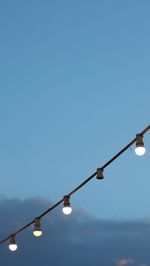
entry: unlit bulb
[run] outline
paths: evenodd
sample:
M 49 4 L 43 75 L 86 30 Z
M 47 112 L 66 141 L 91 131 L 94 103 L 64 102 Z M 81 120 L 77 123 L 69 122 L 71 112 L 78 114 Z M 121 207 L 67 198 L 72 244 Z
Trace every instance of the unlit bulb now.
M 104 169 L 102 168 L 98 168 L 97 170 L 97 174 L 96 178 L 99 179 L 104 179 Z

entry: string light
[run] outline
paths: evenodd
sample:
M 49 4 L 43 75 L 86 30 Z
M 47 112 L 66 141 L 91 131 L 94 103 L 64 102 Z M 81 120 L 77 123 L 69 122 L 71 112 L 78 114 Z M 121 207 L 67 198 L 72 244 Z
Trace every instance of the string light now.
M 102 168 L 98 168 L 97 170 L 97 174 L 96 178 L 99 179 L 104 179 L 104 173 L 103 175 L 104 171 Z
M 144 146 L 143 135 L 141 134 L 137 134 L 136 137 L 136 144 L 135 153 L 139 156 L 143 156 L 145 154 L 146 150 Z
M 36 217 L 35 220 L 33 234 L 35 237 L 39 237 L 42 236 L 42 232 L 41 228 L 40 219 Z
M 63 213 L 67 215 L 71 214 L 72 210 L 72 209 L 70 205 L 70 197 L 67 195 L 65 195 L 64 198 L 64 202 Z
M 104 177 L 103 173 L 105 168 L 107 167 L 121 155 L 127 150 L 134 144 L 136 143 L 136 146 L 135 151 L 137 155 L 141 156 L 145 153 L 145 149 L 143 140 L 143 136 L 146 132 L 150 130 L 150 125 L 148 125 L 141 133 L 136 135 L 136 136 L 137 137 L 132 140 L 121 150 L 113 157 L 103 165 L 99 168 L 98 167 L 96 172 L 95 172 L 87 178 L 80 184 L 75 188 L 68 194 L 66 195 L 56 203 L 36 218 L 18 230 L 14 233 L 1 240 L 0 245 L 9 240 L 9 248 L 12 252 L 13 251 L 17 250 L 17 246 L 15 238 L 16 235 L 20 233 L 33 224 L 34 224 L 34 228 L 33 232 L 34 236 L 39 237 L 42 235 L 42 231 L 40 227 L 40 219 L 46 215 L 57 207 L 61 204 L 63 203 L 64 205 L 63 209 L 63 213 L 67 214 L 67 215 L 71 213 L 72 209 L 70 205 L 70 196 L 71 196 L 78 191 L 96 176 L 98 180 L 99 179 L 103 179 Z
M 12 235 L 10 236 L 9 249 L 9 250 L 14 252 L 15 251 L 17 250 L 17 246 L 16 242 L 15 237 L 16 236 Z

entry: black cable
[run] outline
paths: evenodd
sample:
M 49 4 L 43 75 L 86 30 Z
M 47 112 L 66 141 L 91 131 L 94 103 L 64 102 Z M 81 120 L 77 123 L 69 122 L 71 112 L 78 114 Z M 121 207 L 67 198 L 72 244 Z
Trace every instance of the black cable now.
M 107 167 L 122 154 L 128 149 L 136 142 L 136 138 L 135 138 L 130 142 L 122 149 L 113 157 L 102 166 L 99 168 L 103 169 Z M 90 176 L 86 179 L 79 185 L 69 193 L 66 195 L 70 196 L 77 192 L 80 189 L 92 179 L 97 175 L 97 171 Z M 2 240 L 0 241 L 0 245 L 4 243 L 5 242 L 10 239 L 11 235 L 17 236 L 16 235 L 23 231 L 30 226 L 35 222 L 35 219 L 33 220 L 18 230 L 12 234 L 8 236 Z M 60 205 L 64 200 L 64 198 L 62 198 L 55 204 L 48 209 L 36 218 L 42 219 L 41 218 L 54 209 Z M 149 129 L 150 131 L 150 125 L 148 126 L 139 134 L 144 135 Z

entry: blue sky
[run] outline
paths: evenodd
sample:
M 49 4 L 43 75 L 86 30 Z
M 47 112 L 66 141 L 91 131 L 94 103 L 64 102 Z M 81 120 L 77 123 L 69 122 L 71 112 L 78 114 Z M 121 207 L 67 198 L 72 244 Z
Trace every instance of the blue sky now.
M 77 185 L 131 140 L 140 131 L 149 124 L 150 110 L 149 106 L 150 92 L 150 57 L 149 53 L 150 41 L 149 29 L 150 25 L 149 9 L 150 5 L 149 1 L 77 1 L 21 1 L 0 1 L 0 8 L 0 71 L 1 75 L 0 82 L 0 160 L 1 164 L 0 171 L 1 197 L 24 199 L 40 196 L 55 202 Z M 105 171 L 105 181 L 94 180 L 70 200 L 76 209 L 82 209 L 91 215 L 100 218 L 149 218 L 149 185 L 150 133 L 144 137 L 148 153 L 142 158 L 137 158 L 134 154 L 134 149 L 127 152 Z

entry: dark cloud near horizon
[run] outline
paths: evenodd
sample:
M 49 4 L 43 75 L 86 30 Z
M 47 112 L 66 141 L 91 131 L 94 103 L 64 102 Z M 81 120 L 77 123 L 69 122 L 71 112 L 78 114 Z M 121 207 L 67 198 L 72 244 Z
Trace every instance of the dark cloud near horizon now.
M 150 221 L 125 221 L 99 220 L 88 215 L 80 210 L 75 210 L 71 216 L 67 217 L 63 215 L 60 207 L 43 218 L 42 222 L 43 236 L 39 240 L 32 236 L 32 226 L 17 236 L 18 249 L 16 253 L 12 253 L 7 249 L 8 243 L 5 243 L 0 246 L 1 265 L 7 265 L 24 266 L 28 265 L 45 266 L 53 265 L 51 266 L 82 265 L 90 266 L 92 264 L 96 266 L 115 266 L 113 265 L 122 266 L 126 265 L 141 266 L 150 266 L 150 254 L 149 250 L 150 244 Z M 5 199 L 0 201 L 0 239 L 11 233 L 31 220 L 50 206 L 49 201 L 39 198 L 22 201 L 17 199 L 11 200 Z

